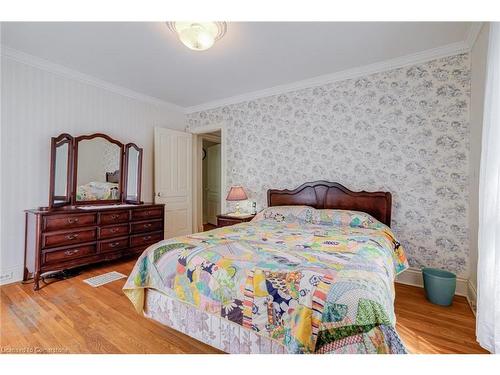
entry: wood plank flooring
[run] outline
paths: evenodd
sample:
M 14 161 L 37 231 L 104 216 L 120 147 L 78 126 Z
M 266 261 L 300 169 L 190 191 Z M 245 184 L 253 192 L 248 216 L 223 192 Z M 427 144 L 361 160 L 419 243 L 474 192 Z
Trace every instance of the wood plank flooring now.
M 396 294 L 395 309 L 397 320 L 396 329 L 411 353 L 426 353 L 430 354 L 437 353 L 441 354 L 450 353 L 469 353 L 476 354 L 488 352 L 477 344 L 475 336 L 475 317 L 465 297 L 455 296 L 452 306 L 446 307 L 435 305 L 427 301 L 422 288 L 415 287 L 396 283 Z
M 121 290 L 124 279 L 93 289 L 81 280 L 114 270 L 128 275 L 136 262 L 129 260 L 88 268 L 78 276 L 62 281 L 57 281 L 42 287 L 40 291 L 34 292 L 31 284 L 16 283 L 0 287 L 1 292 L 0 329 L 0 353 L 27 352 L 60 353 L 221 353 L 217 350 L 172 329 L 160 325 L 137 314 Z M 396 283 L 396 302 L 397 330 L 411 353 L 482 353 L 486 352 L 475 342 L 475 319 L 464 297 L 456 297 L 452 307 L 440 307 L 426 302 L 422 289 Z

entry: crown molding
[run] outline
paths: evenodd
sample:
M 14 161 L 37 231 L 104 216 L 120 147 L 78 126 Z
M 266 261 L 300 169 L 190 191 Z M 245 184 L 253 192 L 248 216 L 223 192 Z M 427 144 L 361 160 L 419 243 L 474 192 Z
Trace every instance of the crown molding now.
M 79 81 L 111 92 L 123 96 L 159 106 L 166 107 L 172 110 L 184 113 L 185 109 L 181 106 L 125 88 L 94 77 L 38 57 L 9 47 L 2 44 L 0 47 L 1 56 L 20 63 L 27 65 L 52 73 Z
M 467 33 L 465 40 L 423 51 L 375 63 L 290 83 L 212 101 L 193 106 L 184 107 L 119 86 L 49 61 L 0 44 L 1 55 L 21 63 L 36 67 L 40 69 L 71 78 L 115 93 L 124 96 L 157 105 L 164 106 L 181 113 L 188 114 L 266 97 L 340 81 L 350 79 L 421 63 L 435 59 L 467 52 L 471 50 L 480 32 L 484 22 L 473 22 Z
M 476 41 L 483 26 L 484 22 L 473 22 L 467 33 L 465 41 L 465 42 L 471 51 Z
M 338 72 L 319 76 L 309 79 L 303 80 L 288 84 L 280 85 L 265 89 L 251 92 L 205 103 L 195 106 L 185 107 L 185 113 L 188 114 L 243 102 L 256 99 L 298 90 L 322 85 L 343 80 L 356 78 L 372 74 L 425 62 L 439 58 L 469 52 L 470 50 L 469 45 L 464 41 L 458 42 L 392 59 L 376 63 L 345 70 Z

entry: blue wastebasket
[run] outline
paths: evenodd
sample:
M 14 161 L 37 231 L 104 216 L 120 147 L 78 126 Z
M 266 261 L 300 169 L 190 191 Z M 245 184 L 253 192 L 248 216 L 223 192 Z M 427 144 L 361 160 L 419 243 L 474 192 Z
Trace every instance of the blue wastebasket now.
M 438 305 L 447 306 L 451 305 L 452 303 L 456 288 L 456 275 L 451 272 L 439 269 L 431 268 L 424 268 L 422 270 L 424 286 L 426 297 L 430 302 Z

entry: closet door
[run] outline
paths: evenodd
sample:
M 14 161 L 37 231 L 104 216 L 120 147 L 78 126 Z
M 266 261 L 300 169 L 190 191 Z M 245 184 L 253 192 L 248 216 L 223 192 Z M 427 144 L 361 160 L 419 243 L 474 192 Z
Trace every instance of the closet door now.
M 154 137 L 154 166 L 155 174 L 154 178 L 155 198 L 155 203 L 160 203 L 165 204 L 165 239 L 181 235 L 192 234 L 192 134 L 164 128 L 155 128 Z
M 208 147 L 207 151 L 207 174 L 208 172 L 207 181 L 207 222 L 217 226 L 217 215 L 220 214 L 221 200 L 221 188 L 220 184 L 221 180 L 221 157 L 220 152 L 221 148 L 220 144 Z

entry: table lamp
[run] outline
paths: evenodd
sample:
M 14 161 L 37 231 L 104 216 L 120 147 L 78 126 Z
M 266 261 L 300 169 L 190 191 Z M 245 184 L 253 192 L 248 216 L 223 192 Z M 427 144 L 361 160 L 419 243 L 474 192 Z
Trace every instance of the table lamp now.
M 226 198 L 227 201 L 237 201 L 236 208 L 236 214 L 240 214 L 239 200 L 240 201 L 245 200 L 249 199 L 248 198 L 242 186 L 232 186 Z

